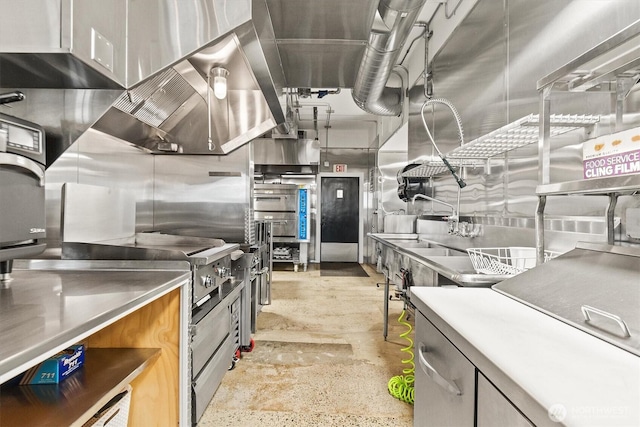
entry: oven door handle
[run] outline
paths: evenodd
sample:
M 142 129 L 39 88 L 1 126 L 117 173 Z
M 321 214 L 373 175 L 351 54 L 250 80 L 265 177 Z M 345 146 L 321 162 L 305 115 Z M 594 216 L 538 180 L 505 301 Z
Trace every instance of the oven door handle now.
M 0 166 L 7 166 L 14 167 L 27 170 L 37 177 L 39 180 L 40 187 L 44 186 L 44 172 L 39 164 L 27 158 L 17 155 L 10 153 L 0 153 Z

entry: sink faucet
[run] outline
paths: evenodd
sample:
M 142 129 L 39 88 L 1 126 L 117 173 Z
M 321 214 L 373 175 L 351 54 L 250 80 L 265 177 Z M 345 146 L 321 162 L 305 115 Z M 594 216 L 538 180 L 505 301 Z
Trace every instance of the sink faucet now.
M 419 198 L 438 203 L 448 207 L 452 210 L 452 214 L 448 219 L 451 221 L 458 221 L 458 214 L 454 206 L 448 203 L 431 197 L 423 194 L 416 194 L 411 200 L 414 205 L 417 198 L 418 199 Z
M 448 207 L 452 210 L 452 216 L 447 217 L 448 229 L 448 233 L 462 237 L 474 237 L 478 234 L 474 229 L 473 225 L 466 222 L 460 223 L 459 220 L 459 216 L 458 212 L 454 206 L 448 203 L 423 194 L 416 194 L 411 200 L 413 205 L 418 198 L 423 199 L 444 205 Z

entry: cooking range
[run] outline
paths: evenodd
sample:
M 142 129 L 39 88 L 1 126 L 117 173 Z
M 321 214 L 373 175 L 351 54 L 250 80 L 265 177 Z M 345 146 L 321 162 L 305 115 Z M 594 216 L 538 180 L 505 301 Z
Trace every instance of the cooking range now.
M 233 363 L 236 352 L 240 346 L 240 330 L 241 294 L 245 282 L 232 274 L 232 261 L 244 255 L 237 244 L 227 243 L 219 239 L 174 235 L 157 232 L 147 232 L 135 233 L 130 225 L 135 223 L 135 200 L 124 190 L 67 183 L 63 186 L 62 243 L 62 259 L 121 260 L 185 261 L 189 263 L 192 274 L 189 302 L 188 326 L 182 328 L 189 344 L 189 355 L 188 376 L 191 380 L 190 412 L 192 424 L 196 424 L 204 412 L 226 372 Z M 110 215 L 122 215 L 133 210 L 132 216 L 121 221 L 108 221 Z M 87 226 L 87 218 L 91 218 L 92 225 Z M 83 224 L 80 230 L 73 224 Z M 123 228 L 121 224 L 131 224 Z M 79 222 L 79 216 L 85 219 Z

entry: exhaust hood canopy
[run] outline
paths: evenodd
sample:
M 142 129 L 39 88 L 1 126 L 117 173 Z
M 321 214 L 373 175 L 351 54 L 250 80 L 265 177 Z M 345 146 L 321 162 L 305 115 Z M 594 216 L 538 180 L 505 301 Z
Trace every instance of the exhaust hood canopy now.
M 31 110 L 16 109 L 14 113 L 38 116 L 38 123 L 46 123 L 47 134 L 65 146 L 55 150 L 61 155 L 88 127 L 126 141 L 153 153 L 226 154 L 286 121 L 278 98 L 284 84 L 284 77 L 265 0 L 213 0 L 205 2 L 160 2 L 149 0 L 86 0 L 82 2 L 59 0 L 44 3 L 39 0 L 24 0 L 17 8 L 11 0 L 0 0 L 6 23 L 0 26 L 0 87 L 10 89 L 27 89 L 31 97 L 48 96 L 52 90 L 64 89 L 64 96 L 55 97 L 61 104 L 55 107 L 50 101 L 44 109 L 38 110 L 39 105 L 31 104 Z M 208 135 L 207 75 L 215 65 L 230 71 L 227 77 L 227 96 L 223 99 L 212 97 L 211 112 L 213 150 L 209 150 Z M 92 123 L 70 126 L 64 99 L 88 97 L 111 98 L 108 108 L 101 102 L 99 112 L 83 103 L 81 109 L 91 111 Z
M 246 43 L 257 43 L 257 39 L 251 40 L 252 26 L 248 24 L 235 32 L 204 47 L 187 58 L 127 91 L 123 92 L 110 109 L 94 124 L 93 128 L 135 144 L 154 153 L 213 154 L 226 154 L 273 128 L 285 120 L 273 84 L 268 80 L 259 81 L 260 72 L 268 76 L 268 70 L 252 63 L 245 50 Z M 208 95 L 207 76 L 214 65 L 230 70 L 227 76 L 227 95 L 222 99 Z M 208 145 L 209 113 L 211 117 L 211 135 L 213 150 Z M 271 92 L 271 103 L 267 98 Z

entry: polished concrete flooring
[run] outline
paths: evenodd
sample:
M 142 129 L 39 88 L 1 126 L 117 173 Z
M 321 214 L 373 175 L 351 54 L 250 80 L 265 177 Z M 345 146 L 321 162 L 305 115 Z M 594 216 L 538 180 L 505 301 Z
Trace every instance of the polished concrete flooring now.
M 307 272 L 273 271 L 272 304 L 263 308 L 258 320 L 258 330 L 254 336 L 255 350 L 244 354 L 235 369 L 228 372 L 198 425 L 203 427 L 248 425 L 253 426 L 381 426 L 412 427 L 413 407 L 392 397 L 387 390 L 387 382 L 392 376 L 400 374 L 405 366 L 401 361 L 405 354 L 400 351 L 407 343 L 398 336 L 407 329 L 396 321 L 403 308 L 402 302 L 390 301 L 390 326 L 389 340 L 385 342 L 382 335 L 384 286 L 375 287 L 385 279 L 372 266 L 362 265 L 370 277 L 322 277 L 318 266 L 310 265 Z

